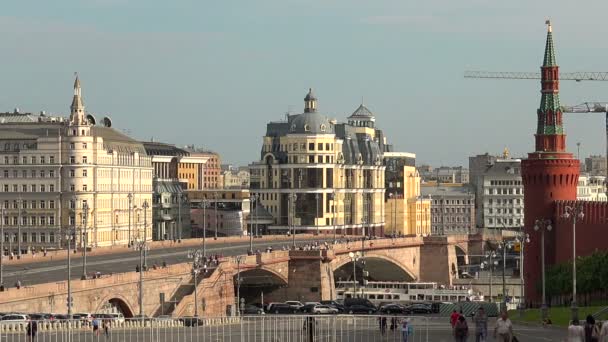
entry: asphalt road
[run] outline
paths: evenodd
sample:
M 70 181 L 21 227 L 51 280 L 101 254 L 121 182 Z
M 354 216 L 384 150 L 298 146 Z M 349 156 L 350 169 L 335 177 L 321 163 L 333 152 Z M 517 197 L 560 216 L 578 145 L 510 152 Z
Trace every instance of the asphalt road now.
M 176 342 L 189 341 L 212 341 L 249 342 L 266 341 L 277 342 L 281 341 L 306 342 L 310 341 L 308 331 L 304 329 L 304 318 L 273 319 L 268 315 L 264 321 L 258 318 L 250 322 L 218 326 L 169 328 L 123 329 L 112 329 L 107 337 L 102 334 L 98 336 L 91 331 L 73 331 L 69 336 L 64 332 L 45 332 L 38 335 L 36 341 L 89 341 L 93 342 L 100 341 L 172 341 Z M 401 331 L 388 329 L 384 335 L 380 333 L 376 317 L 354 319 L 348 315 L 330 318 L 317 317 L 314 331 L 314 342 L 328 341 L 337 342 L 348 341 L 359 342 L 402 341 Z M 411 322 L 414 328 L 413 334 L 409 336 L 408 342 L 450 342 L 454 340 L 449 323 L 442 320 L 425 321 L 425 319 L 416 317 Z M 515 326 L 515 332 L 519 340 L 527 342 L 565 341 L 565 329 L 519 326 Z M 24 334 L 9 334 L 0 337 L 4 341 L 25 341 Z M 474 327 L 467 341 L 475 341 L 474 334 Z M 496 340 L 490 335 L 488 342 Z M 494 324 L 492 320 L 490 327 Z
M 9 287 L 13 287 L 17 280 L 21 281 L 22 286 L 53 282 L 64 281 L 67 276 L 67 260 L 57 260 L 4 266 L 4 284 Z M 139 251 L 128 251 L 130 252 L 93 256 L 87 256 L 87 274 L 98 272 L 104 274 L 128 272 L 135 271 L 135 267 L 139 264 Z M 161 265 L 164 260 L 169 265 L 179 263 L 190 262 L 186 255 L 193 246 L 157 249 L 148 251 L 147 263 L 150 268 L 154 264 Z M 246 254 L 249 248 L 249 241 L 234 243 L 220 243 L 207 246 L 207 255 L 219 254 L 226 256 L 233 256 Z M 290 246 L 292 242 L 283 240 L 278 242 L 264 241 L 260 242 L 254 240 L 253 248 L 263 250 L 270 245 L 275 249 L 279 249 L 283 246 Z M 72 279 L 79 279 L 82 275 L 82 258 L 73 258 L 71 263 L 72 267 Z M 310 243 L 311 239 L 306 240 L 296 240 L 296 244 L 300 245 Z M 323 241 L 331 241 L 334 239 L 328 239 Z

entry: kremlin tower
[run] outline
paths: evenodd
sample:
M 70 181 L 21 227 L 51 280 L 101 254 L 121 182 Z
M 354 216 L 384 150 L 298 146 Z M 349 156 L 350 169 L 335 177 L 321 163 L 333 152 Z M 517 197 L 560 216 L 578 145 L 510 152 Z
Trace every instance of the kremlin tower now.
M 537 127 L 535 135 L 535 151 L 528 154 L 528 158 L 522 161 L 522 176 L 524 188 L 525 230 L 530 236 L 530 242 L 525 249 L 524 267 L 525 275 L 525 292 L 527 302 L 537 305 L 541 303 L 541 295 L 538 286 L 541 281 L 541 232 L 534 230 L 535 220 L 550 220 L 554 230 L 545 232 L 545 257 L 546 265 L 552 265 L 555 260 L 556 232 L 555 211 L 556 201 L 565 200 L 576 200 L 577 188 L 579 173 L 579 160 L 574 158 L 572 153 L 566 152 L 566 138 L 563 127 L 562 112 L 559 100 L 559 68 L 556 63 L 551 24 L 548 21 L 548 29 L 543 64 L 541 68 L 541 97 L 540 106 L 537 112 Z

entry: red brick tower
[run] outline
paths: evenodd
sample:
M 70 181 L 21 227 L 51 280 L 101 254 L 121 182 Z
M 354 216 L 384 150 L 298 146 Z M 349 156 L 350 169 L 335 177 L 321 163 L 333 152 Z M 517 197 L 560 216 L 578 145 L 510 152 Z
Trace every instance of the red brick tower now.
M 541 100 L 540 107 L 537 112 L 537 130 L 535 136 L 535 151 L 528 154 L 528 158 L 522 161 L 522 177 L 524 186 L 525 224 L 525 230 L 530 236 L 531 243 L 526 246 L 524 262 L 526 300 L 534 304 L 541 304 L 541 294 L 538 289 L 541 281 L 541 233 L 534 230 L 535 220 L 540 219 L 551 219 L 555 228 L 554 211 L 554 200 L 575 200 L 579 173 L 579 160 L 573 158 L 571 153 L 566 152 L 566 142 L 562 120 L 562 113 L 559 101 L 559 68 L 556 64 L 551 25 L 549 23 L 543 64 L 541 68 Z M 545 257 L 546 265 L 554 264 L 555 235 L 553 231 L 545 233 Z

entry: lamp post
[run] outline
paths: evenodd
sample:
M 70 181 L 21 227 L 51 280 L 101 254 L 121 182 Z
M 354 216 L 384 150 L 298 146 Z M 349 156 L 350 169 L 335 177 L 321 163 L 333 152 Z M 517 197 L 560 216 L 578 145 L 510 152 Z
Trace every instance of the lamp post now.
M 241 314 L 240 299 L 241 301 L 240 294 L 241 279 L 240 276 L 240 265 L 242 262 L 243 256 L 237 256 L 236 261 L 237 259 L 237 300 L 236 302 L 238 315 L 240 316 Z
M 249 255 L 253 255 L 253 219 L 252 221 L 253 211 L 255 206 L 255 202 L 256 198 L 255 195 L 251 195 L 250 198 L 250 205 L 249 224 L 249 232 L 248 230 L 249 236 Z
M 132 243 L 131 230 L 131 225 L 132 205 L 132 201 L 133 195 L 134 194 L 130 193 L 127 195 L 128 201 L 128 247 L 131 247 Z
M 315 218 L 316 232 L 318 236 L 319 234 L 319 222 L 318 224 L 319 216 L 319 203 L 320 195 L 318 192 L 316 195 L 315 193 L 316 205 L 316 214 Z
M 27 213 L 26 212 L 23 208 L 23 201 L 20 197 L 18 200 L 18 228 L 17 239 L 18 245 L 17 258 L 19 259 L 21 258 L 22 250 L 21 244 L 22 240 L 22 235 L 21 230 L 23 214 Z
M 144 201 L 142 207 L 144 210 L 144 241 L 147 241 L 147 210 L 149 207 L 148 201 Z M 144 248 L 143 259 L 143 266 L 147 271 L 147 250 L 148 249 Z
M 294 224 L 296 214 L 295 212 L 296 208 L 295 204 L 297 197 L 298 196 L 294 193 L 289 194 L 289 198 L 291 202 L 291 220 L 292 240 L 292 247 L 294 250 L 296 245 L 295 240 L 295 222 Z
M 519 313 L 520 317 L 524 317 L 525 302 L 525 298 L 524 293 L 525 289 L 524 282 L 524 272 L 523 274 L 524 266 L 524 248 L 525 244 L 530 242 L 529 236 L 530 235 L 524 232 L 524 227 L 521 227 L 520 235 L 517 239 L 520 245 L 520 266 L 519 264 L 520 270 L 520 292 Z
M 261 238 L 261 233 L 260 235 L 258 227 L 259 229 L 257 218 L 257 206 L 260 202 L 259 201 L 260 199 L 259 194 L 253 195 L 255 196 L 256 206 L 254 209 L 254 213 L 255 229 L 255 237 Z
M 87 238 L 88 208 L 89 210 L 88 203 L 89 202 L 83 202 L 82 207 L 83 205 L 83 223 L 84 223 L 82 236 L 83 246 L 83 266 L 81 280 L 85 280 L 87 279 L 86 272 L 86 268 L 87 258 L 86 260 L 87 244 L 88 240 Z
M 209 202 L 207 199 L 203 199 L 202 201 L 203 209 L 203 256 L 206 256 L 206 230 L 207 226 L 206 219 L 206 208 Z
M 337 200 L 336 191 L 334 190 L 332 194 L 333 206 L 332 210 L 333 214 L 332 216 L 333 234 L 333 243 L 335 244 L 337 241 L 337 231 L 336 222 L 337 224 L 336 217 L 336 210 Z
M 217 240 L 218 236 L 218 217 L 217 213 L 218 203 L 218 198 L 217 193 L 214 194 L 215 204 L 215 214 L 214 212 L 215 218 L 215 227 L 214 240 Z
M 72 229 L 68 229 L 65 235 L 65 239 L 67 244 L 67 296 L 66 300 L 68 320 L 72 318 L 72 311 L 73 301 L 71 287 L 71 241 L 73 240 L 74 230 Z
M 496 253 L 493 251 L 486 253 L 485 257 L 490 260 L 489 261 L 485 261 L 479 266 L 483 269 L 488 266 L 490 272 L 489 283 L 489 302 L 491 303 L 493 300 L 492 294 L 493 282 L 493 269 L 497 262 L 493 260 L 496 256 Z
M 572 271 L 573 275 L 573 282 L 571 312 L 571 321 L 578 321 L 577 291 L 576 274 L 576 225 L 577 219 L 584 219 L 583 202 L 578 202 L 573 206 L 566 206 L 564 214 L 562 216 L 566 219 L 572 219 L 573 233 L 572 244 L 573 242 L 573 261 L 572 259 L 573 267 Z
M 4 231 L 4 223 L 5 209 L 3 203 L 0 209 L 0 292 L 4 291 L 3 272 L 4 247 L 4 238 L 5 240 Z
M 361 254 L 360 252 L 352 253 L 354 252 L 349 252 L 349 256 L 351 260 L 353 263 L 353 287 L 354 285 L 353 292 L 353 299 L 356 295 L 357 291 L 356 270 L 356 262 L 361 258 Z
M 145 267 L 145 252 L 147 248 L 147 244 L 144 236 L 143 240 L 140 236 L 139 240 L 133 243 L 133 248 L 139 251 L 139 265 L 138 269 L 139 273 L 139 292 L 138 296 L 139 300 L 139 317 L 144 317 L 143 292 L 144 281 L 143 274 Z M 147 202 L 144 202 L 144 209 L 146 206 Z
M 203 252 L 200 250 L 188 251 L 188 258 L 193 259 L 192 272 L 194 279 L 194 316 L 198 318 L 198 297 L 197 293 L 198 281 L 198 275 L 200 271 L 201 264 L 200 263 L 204 256 Z M 203 265 L 204 269 L 204 273 L 206 273 L 206 265 Z

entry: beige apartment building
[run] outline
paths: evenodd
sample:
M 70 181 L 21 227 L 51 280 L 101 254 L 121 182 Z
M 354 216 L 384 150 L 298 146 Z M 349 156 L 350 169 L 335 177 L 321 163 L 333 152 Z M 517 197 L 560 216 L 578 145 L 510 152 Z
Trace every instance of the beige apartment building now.
M 348 123 L 338 123 L 317 111 L 317 99 L 311 91 L 305 96 L 304 113 L 288 116 L 286 121 L 268 123 L 262 147 L 260 160 L 250 165 L 251 191 L 258 201 L 274 217 L 274 223 L 267 228 L 272 232 L 316 232 L 329 234 L 335 229 L 338 234 L 380 233 L 384 226 L 384 166 L 382 162 L 382 148 L 378 132 L 374 127 L 374 118 L 358 114 L 362 111 L 361 107 L 349 117 Z
M 31 249 L 62 248 L 61 240 L 69 229 L 74 229 L 78 246 L 86 245 L 92 247 L 125 244 L 130 240 L 152 238 L 151 228 L 152 206 L 152 164 L 142 144 L 132 139 L 111 127 L 111 119 L 103 118 L 103 125 L 98 125 L 94 116 L 86 113 L 81 93 L 80 81 L 76 77 L 70 116 L 67 120 L 61 117 L 37 116 L 15 112 L 0 114 L 0 177 L 1 220 L 4 231 L 5 252 L 24 253 Z

